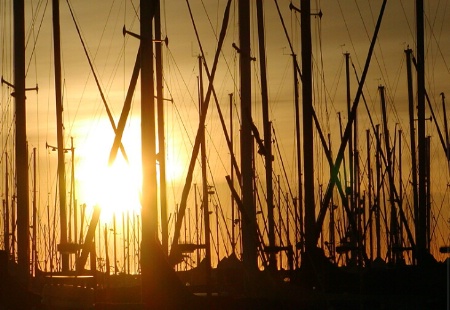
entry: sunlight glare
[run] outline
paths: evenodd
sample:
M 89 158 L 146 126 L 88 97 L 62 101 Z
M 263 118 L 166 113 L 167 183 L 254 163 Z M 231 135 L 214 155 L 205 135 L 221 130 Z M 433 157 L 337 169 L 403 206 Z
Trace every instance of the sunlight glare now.
M 88 182 L 84 188 L 84 195 L 88 200 L 87 205 L 99 205 L 101 208 L 101 220 L 105 222 L 111 222 L 114 214 L 120 214 L 127 211 L 136 212 L 140 212 L 139 190 L 139 186 L 141 178 L 138 174 L 133 172 L 129 166 L 123 161 L 116 161 L 110 168 L 106 165 L 92 169 L 88 179 L 84 179 Z
M 108 123 L 102 120 L 95 129 L 89 132 L 88 137 L 78 149 L 78 159 L 76 173 L 78 188 L 77 192 L 81 203 L 85 203 L 89 207 L 96 205 L 101 206 L 101 222 L 112 222 L 113 214 L 118 215 L 126 211 L 140 213 L 141 206 L 140 201 L 142 178 L 140 158 L 141 154 L 140 145 L 139 128 L 126 128 L 133 133 L 123 137 L 124 144 L 130 163 L 126 162 L 120 150 L 112 166 L 108 166 L 107 162 L 113 139 L 113 133 Z M 182 163 L 188 160 L 183 152 L 166 152 L 166 181 L 172 183 L 181 181 L 186 168 Z M 176 138 L 168 136 L 166 142 L 173 148 L 179 144 Z M 133 126 L 139 122 L 132 122 Z
M 96 205 L 101 206 L 101 221 L 108 223 L 112 222 L 113 214 L 119 215 L 127 211 L 140 213 L 140 191 L 142 180 L 142 175 L 140 167 L 140 161 L 135 159 L 140 153 L 137 143 L 130 143 L 127 149 L 130 160 L 128 164 L 120 153 L 120 151 L 113 165 L 108 167 L 108 160 L 113 138 L 113 132 L 107 122 L 101 122 L 96 128 L 90 132 L 87 139 L 78 149 L 78 156 L 79 160 L 76 167 L 76 177 L 78 188 L 77 192 L 80 199 L 80 203 L 85 203 L 89 207 Z

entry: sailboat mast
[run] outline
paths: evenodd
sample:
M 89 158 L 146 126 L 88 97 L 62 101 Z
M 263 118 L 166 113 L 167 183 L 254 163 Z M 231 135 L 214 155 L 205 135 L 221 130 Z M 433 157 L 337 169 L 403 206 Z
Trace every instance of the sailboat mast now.
M 372 217 L 373 211 L 372 194 L 373 190 L 373 178 L 372 174 L 371 155 L 371 141 L 370 130 L 366 130 L 366 138 L 367 160 L 368 182 L 368 188 L 367 193 L 368 191 L 369 221 L 368 225 L 369 233 L 369 246 L 370 260 L 372 261 L 374 257 L 373 252 L 373 221 Z
M 387 116 L 385 96 L 385 90 L 384 86 L 379 86 L 382 114 L 383 127 L 384 133 L 385 145 L 387 161 L 386 167 L 387 173 L 389 177 L 389 200 L 391 213 L 390 221 L 391 221 L 390 225 L 389 244 L 389 248 L 388 252 L 390 253 L 389 257 L 391 261 L 396 259 L 393 252 L 393 246 L 396 244 L 397 224 L 395 206 L 394 196 L 393 171 L 392 162 L 393 164 L 393 153 L 390 145 L 389 138 L 389 133 L 387 125 Z
M 33 191 L 32 214 L 32 266 L 33 274 L 36 274 L 37 269 L 38 265 L 37 248 L 36 249 L 37 243 L 37 186 L 36 179 L 37 181 L 36 170 L 36 148 L 33 148 Z
M 155 3 L 156 6 L 155 11 L 155 19 L 154 23 L 155 27 L 155 58 L 156 90 L 157 94 L 156 99 L 157 103 L 158 139 L 158 153 L 159 171 L 160 201 L 161 235 L 162 233 L 161 241 L 164 253 L 168 254 L 168 225 L 167 210 L 166 187 L 166 164 L 165 145 L 164 122 L 163 88 L 162 51 L 161 28 L 160 1 L 156 0 Z
M 353 213 L 355 212 L 354 195 L 355 194 L 354 189 L 354 173 L 353 150 L 353 134 L 354 130 L 351 127 L 350 131 L 348 143 L 348 147 L 349 169 L 349 183 L 351 183 L 347 186 L 351 189 L 350 194 L 350 208 Z M 350 117 L 351 109 L 350 81 L 349 68 L 349 59 L 350 55 L 349 53 L 345 53 L 346 75 L 346 89 L 347 107 L 348 117 Z M 355 120 L 356 123 L 356 117 Z
M 24 0 L 18 0 L 13 2 L 14 20 L 14 87 L 16 131 L 15 141 L 16 145 L 17 203 L 17 227 L 18 255 L 19 277 L 20 281 L 27 285 L 29 280 L 29 206 L 28 159 L 26 129 L 25 83 L 25 35 Z
M 243 221 L 242 226 L 243 257 L 244 265 L 247 270 L 257 271 L 257 245 L 256 222 L 256 209 L 254 199 L 254 174 L 252 161 L 253 159 L 253 146 L 251 124 L 251 94 L 250 37 L 250 0 L 240 0 L 238 3 L 240 63 L 240 79 L 241 109 L 242 121 L 240 137 L 241 160 L 242 178 L 242 201 L 248 221 Z
M 416 136 L 414 125 L 415 114 L 414 113 L 414 99 L 412 77 L 411 62 L 411 58 L 412 50 L 409 48 L 405 50 L 406 57 L 407 73 L 408 102 L 409 112 L 410 140 L 411 148 L 411 171 L 412 179 L 413 201 L 413 206 L 415 222 L 415 227 L 416 235 L 419 230 L 418 225 L 418 189 L 417 170 L 416 147 Z M 415 256 L 415 251 L 413 251 L 413 255 Z M 416 257 L 413 257 L 413 260 L 416 260 Z
M 116 237 L 117 239 L 116 221 L 116 215 L 114 212 L 113 217 L 113 249 L 114 267 L 114 274 L 116 275 L 118 271 L 117 262 L 117 242 Z
M 445 137 L 445 141 L 447 153 L 446 155 L 447 157 L 447 161 L 450 165 L 450 144 L 448 128 L 447 116 L 445 102 L 445 95 L 443 92 L 439 95 L 441 95 L 443 112 L 444 118 L 444 123 Z
M 293 57 L 294 89 L 295 114 L 296 142 L 297 168 L 298 192 L 298 206 L 298 210 L 299 218 L 295 221 L 299 221 L 300 231 L 299 233 L 300 237 L 299 245 L 300 243 L 300 255 L 302 255 L 304 251 L 304 235 L 303 202 L 303 194 L 302 171 L 301 145 L 300 132 L 300 116 L 299 95 L 298 86 L 299 86 L 297 57 L 294 53 L 292 56 Z
M 63 129 L 62 114 L 63 110 L 62 103 L 61 67 L 60 44 L 60 25 L 59 4 L 59 0 L 53 0 L 52 3 L 53 30 L 54 42 L 54 54 L 55 76 L 55 98 L 56 108 L 57 130 L 57 141 L 58 163 L 59 200 L 60 204 L 60 245 L 67 244 L 67 229 L 66 225 L 67 221 L 66 210 L 66 187 L 65 170 L 64 147 Z M 62 259 L 62 271 L 64 272 L 69 270 L 69 258 L 68 253 L 63 252 L 61 253 Z
M 398 202 L 401 210 L 403 203 L 403 183 L 402 174 L 403 176 L 402 169 L 403 171 L 402 162 L 402 130 L 398 130 L 398 151 L 399 153 L 398 158 L 399 166 L 398 164 L 399 170 L 399 198 Z M 403 249 L 403 224 L 401 220 L 400 220 L 398 224 L 397 235 L 396 235 L 398 246 Z M 403 252 L 398 251 L 398 254 L 397 263 L 400 259 L 403 263 Z
M 143 236 L 153 238 L 157 238 L 157 198 L 155 185 L 156 181 L 155 134 L 155 113 L 154 98 L 153 75 L 153 59 L 152 24 L 155 1 L 141 1 L 141 47 L 142 51 L 141 56 L 141 82 L 142 86 L 141 97 L 141 114 L 142 120 L 141 124 L 142 144 L 143 188 L 143 206 L 142 210 L 143 214 L 143 219 L 146 225 L 142 225 L 144 231 Z
M 233 93 L 230 93 L 229 96 L 230 118 L 230 130 L 229 128 L 230 136 L 230 142 L 231 148 L 230 152 L 232 156 L 230 156 L 231 182 L 234 186 L 234 178 L 233 159 Z M 231 240 L 232 252 L 235 253 L 236 242 L 235 231 L 235 208 L 234 201 L 232 193 L 230 196 L 231 204 Z
M 127 274 L 126 266 L 128 261 L 128 259 L 126 255 L 126 251 L 127 247 L 126 242 L 126 236 L 125 231 L 126 233 L 125 224 L 125 212 L 122 212 L 122 242 L 123 260 L 123 267 L 122 272 L 125 274 Z
M 313 120 L 312 116 L 313 112 L 312 99 L 312 73 L 311 52 L 312 54 L 311 39 L 310 10 L 310 0 L 301 0 L 301 31 L 302 65 L 302 75 L 303 121 L 303 137 L 304 165 L 304 186 L 305 208 L 305 248 L 306 252 L 313 250 L 316 246 L 317 239 L 315 237 L 315 218 L 314 189 L 314 182 L 313 127 Z
M 427 136 L 426 139 L 426 173 L 427 171 L 426 178 L 426 235 L 426 239 L 427 253 L 429 250 L 431 239 L 431 189 L 431 172 L 430 168 L 431 158 L 430 160 L 431 152 L 431 136 Z
M 269 119 L 268 94 L 267 83 L 266 64 L 265 41 L 265 33 L 263 19 L 264 14 L 263 9 L 263 1 L 261 0 L 256 1 L 257 8 L 258 32 L 260 61 L 261 83 L 262 108 L 263 112 L 264 140 L 264 148 L 266 184 L 267 192 L 267 197 L 268 235 L 269 247 L 275 247 L 275 235 L 274 212 L 273 193 L 272 168 L 271 127 L 271 123 Z M 277 265 L 275 252 L 271 251 L 269 255 L 269 268 L 275 270 Z
M 375 157 L 376 163 L 376 183 L 375 212 L 376 237 L 376 258 L 379 259 L 381 258 L 381 216 L 380 212 L 381 208 L 380 204 L 381 186 L 382 186 L 381 181 L 381 163 L 380 161 L 381 145 L 379 129 L 379 125 L 377 124 L 375 129 L 376 145 L 376 159 Z
M 418 111 L 418 191 L 418 218 L 414 219 L 418 222 L 416 235 L 416 239 L 418 254 L 418 263 L 423 264 L 425 257 L 428 247 L 426 238 L 427 224 L 426 216 L 427 212 L 426 177 L 426 162 L 427 152 L 425 132 L 425 63 L 424 59 L 425 55 L 424 48 L 424 0 L 416 0 L 416 8 L 417 62 L 417 87 L 418 97 L 417 101 Z
M 3 200 L 4 214 L 4 248 L 9 258 L 10 252 L 10 232 L 9 199 L 9 177 L 8 168 L 9 170 L 8 163 L 8 154 L 6 151 L 5 156 L 5 166 L 6 170 L 5 175 L 5 199 Z
M 211 247 L 210 243 L 211 233 L 210 224 L 209 199 L 209 194 L 207 178 L 206 146 L 205 131 L 205 127 L 202 131 L 200 148 L 201 158 L 202 189 L 202 207 L 204 220 L 205 246 L 205 253 L 206 275 L 206 280 L 207 286 L 206 288 L 208 296 L 210 296 L 211 266 Z M 199 70 L 199 110 L 202 114 L 204 104 L 203 79 L 202 74 L 203 70 L 202 61 L 202 56 L 198 56 Z
M 75 188 L 75 154 L 74 156 L 75 149 L 73 145 L 73 137 L 71 137 L 71 155 L 72 159 L 71 180 L 71 192 L 73 207 L 74 230 L 74 235 L 73 240 L 70 240 L 71 243 L 72 241 L 76 243 L 78 231 L 78 211 L 76 195 Z
M 354 136 L 355 130 L 350 126 L 348 145 L 349 174 L 349 184 L 345 186 L 350 189 L 349 200 L 351 213 L 350 217 L 351 216 L 356 222 L 358 217 L 356 212 L 355 193 L 356 195 L 355 187 L 355 174 L 354 149 Z M 349 67 L 350 54 L 348 52 L 344 54 L 345 58 L 346 76 L 346 88 L 347 108 L 348 118 L 350 118 L 351 110 L 350 80 Z M 357 250 L 351 250 L 351 260 L 356 263 Z M 353 233 L 351 242 L 357 244 L 357 236 Z M 353 122 L 356 130 L 356 115 Z
M 142 183 L 142 206 L 141 210 L 142 224 L 141 264 L 142 284 L 142 300 L 145 305 L 155 305 L 159 302 L 155 290 L 156 287 L 154 271 L 158 266 L 158 246 L 160 245 L 158 239 L 158 229 L 157 194 L 155 128 L 155 113 L 154 90 L 153 72 L 154 68 L 153 61 L 153 43 L 152 39 L 153 31 L 153 21 L 155 6 L 155 1 L 140 0 L 140 34 L 141 52 L 140 56 L 141 70 L 141 140 L 142 172 L 143 176 Z

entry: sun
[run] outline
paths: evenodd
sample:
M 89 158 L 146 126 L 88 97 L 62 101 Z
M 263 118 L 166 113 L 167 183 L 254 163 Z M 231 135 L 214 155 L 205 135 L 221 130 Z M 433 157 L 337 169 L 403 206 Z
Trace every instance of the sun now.
M 108 167 L 108 160 L 114 135 L 108 123 L 102 122 L 95 129 L 89 132 L 88 137 L 76 151 L 78 155 L 75 171 L 75 175 L 77 186 L 77 195 L 80 202 L 85 204 L 90 208 L 97 205 L 101 208 L 101 215 L 100 220 L 105 223 L 111 223 L 114 214 L 120 215 L 125 212 L 140 213 L 141 207 L 140 196 L 141 198 L 142 177 L 140 132 L 137 130 L 123 138 L 128 161 L 125 160 L 123 154 L 119 151 L 113 164 Z M 187 166 L 182 164 L 185 160 L 183 152 L 173 151 L 165 153 L 166 163 L 165 168 L 166 172 L 165 177 L 170 186 L 181 181 Z M 170 146 L 178 141 L 172 137 L 165 139 Z M 159 168 L 156 173 L 160 173 Z M 159 175 L 158 180 L 159 187 Z
M 101 214 L 100 221 L 107 223 L 111 223 L 114 214 L 119 215 L 125 212 L 130 212 L 139 213 L 141 205 L 140 203 L 142 176 L 139 158 L 140 150 L 136 147 L 138 143 L 131 143 L 126 150 L 129 159 L 128 163 L 120 152 L 112 165 L 108 166 L 108 158 L 114 136 L 112 130 L 106 125 L 96 127 L 95 129 L 78 149 L 78 159 L 75 170 L 75 175 L 77 186 L 77 195 L 80 202 L 86 204 L 88 208 L 97 205 L 101 208 Z
M 135 171 L 123 160 L 117 160 L 111 167 L 106 164 L 99 166 L 81 170 L 89 173 L 89 177 L 79 176 L 83 181 L 81 193 L 86 200 L 86 204 L 90 206 L 97 205 L 101 207 L 101 220 L 104 222 L 111 222 L 114 214 L 121 214 L 125 212 L 140 212 L 140 186 L 142 178 L 139 173 Z

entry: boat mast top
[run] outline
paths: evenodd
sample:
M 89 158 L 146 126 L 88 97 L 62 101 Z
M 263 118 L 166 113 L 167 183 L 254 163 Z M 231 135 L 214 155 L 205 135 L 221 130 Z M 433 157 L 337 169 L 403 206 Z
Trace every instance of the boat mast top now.
M 16 142 L 16 170 L 17 178 L 16 182 L 17 186 L 17 231 L 19 279 L 26 286 L 29 281 L 29 207 L 28 158 L 26 128 L 25 82 L 25 35 L 24 0 L 13 1 L 14 21 L 14 89 L 15 109 L 16 131 L 15 144 Z

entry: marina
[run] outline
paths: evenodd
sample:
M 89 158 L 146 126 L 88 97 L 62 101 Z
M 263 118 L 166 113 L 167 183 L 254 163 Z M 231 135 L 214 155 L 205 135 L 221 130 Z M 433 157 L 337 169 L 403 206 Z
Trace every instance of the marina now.
M 2 116 L 1 189 L 3 200 L 0 223 L 0 309 L 446 309 L 449 305 L 450 208 L 449 199 L 450 157 L 445 94 L 448 90 L 450 49 L 447 3 L 388 1 L 270 1 L 233 1 L 168 3 L 164 1 L 13 1 L 1 1 Z

